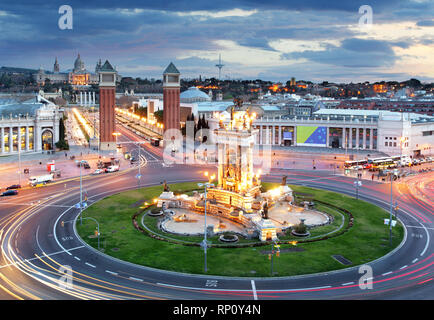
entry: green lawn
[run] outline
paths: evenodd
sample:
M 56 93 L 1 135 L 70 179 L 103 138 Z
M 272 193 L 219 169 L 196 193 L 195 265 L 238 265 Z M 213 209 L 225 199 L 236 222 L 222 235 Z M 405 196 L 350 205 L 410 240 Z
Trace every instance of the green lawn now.
M 360 200 L 332 192 L 297 186 L 291 186 L 295 192 L 301 195 L 309 194 L 314 199 L 325 202 L 350 211 L 354 218 L 354 226 L 338 236 L 325 240 L 297 244 L 305 251 L 297 252 L 281 252 L 280 257 L 274 257 L 274 270 L 278 276 L 298 275 L 340 269 L 346 267 L 333 259 L 331 255 L 342 255 L 356 265 L 371 261 L 384 255 L 391 250 L 388 240 L 388 227 L 383 224 L 383 219 L 388 217 L 388 213 L 379 207 Z M 188 273 L 203 273 L 204 254 L 200 247 L 174 244 L 154 239 L 136 230 L 132 223 L 132 216 L 140 210 L 140 202 L 150 202 L 162 192 L 162 186 L 155 186 L 116 194 L 94 204 L 84 211 L 84 216 L 93 217 L 100 223 L 101 245 L 105 253 L 120 259 L 151 267 Z M 258 247 L 236 248 L 209 248 L 208 253 L 208 274 L 231 276 L 270 276 L 270 261 L 263 251 L 270 250 L 270 245 Z M 335 230 L 342 222 L 339 211 L 325 205 L 318 204 L 318 209 L 326 211 L 335 217 L 334 224 L 311 229 L 311 237 Z M 92 220 L 83 220 L 83 226 L 78 219 L 76 228 L 80 236 L 93 247 L 97 247 L 97 239 L 88 236 L 93 235 L 96 225 Z M 170 189 L 175 192 L 190 192 L 198 188 L 196 183 L 170 184 Z M 402 241 L 404 231 L 401 224 L 393 229 L 393 249 Z M 158 231 L 155 227 L 155 217 L 145 217 L 145 222 L 151 229 Z M 285 249 L 294 246 L 284 243 L 280 249 Z M 199 242 L 203 238 L 197 237 L 189 240 Z M 171 234 L 171 238 L 186 239 Z M 274 185 L 264 183 L 265 189 Z M 253 241 L 241 239 L 241 243 Z M 140 226 L 141 215 L 137 219 Z M 349 220 L 345 219 L 345 227 Z

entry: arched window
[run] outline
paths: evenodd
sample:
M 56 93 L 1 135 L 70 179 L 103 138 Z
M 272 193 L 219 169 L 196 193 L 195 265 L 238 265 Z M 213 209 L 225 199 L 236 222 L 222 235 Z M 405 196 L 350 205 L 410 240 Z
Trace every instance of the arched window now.
M 54 147 L 53 142 L 53 133 L 49 130 L 44 130 L 42 133 L 42 150 L 53 150 Z

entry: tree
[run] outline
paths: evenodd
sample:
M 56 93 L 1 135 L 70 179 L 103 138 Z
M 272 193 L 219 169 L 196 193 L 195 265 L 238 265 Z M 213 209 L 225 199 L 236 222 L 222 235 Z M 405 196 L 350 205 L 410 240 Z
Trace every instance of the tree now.
M 59 121 L 59 139 L 60 141 L 65 140 L 65 127 L 64 122 L 62 117 Z
M 159 110 L 155 112 L 154 113 L 154 117 L 156 118 L 157 122 L 162 123 L 163 123 L 163 110 Z

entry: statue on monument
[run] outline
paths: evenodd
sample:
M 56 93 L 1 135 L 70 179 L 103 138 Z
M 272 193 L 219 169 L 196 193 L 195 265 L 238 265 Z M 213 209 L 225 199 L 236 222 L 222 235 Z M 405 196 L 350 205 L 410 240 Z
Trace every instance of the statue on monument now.
M 263 206 L 262 216 L 264 219 L 268 219 L 268 202 L 265 202 Z
M 169 186 L 167 185 L 166 180 L 164 180 L 163 185 L 163 191 L 165 192 L 169 192 L 170 190 Z
M 286 185 L 287 176 L 285 174 L 282 178 L 282 181 L 281 185 L 284 186 Z

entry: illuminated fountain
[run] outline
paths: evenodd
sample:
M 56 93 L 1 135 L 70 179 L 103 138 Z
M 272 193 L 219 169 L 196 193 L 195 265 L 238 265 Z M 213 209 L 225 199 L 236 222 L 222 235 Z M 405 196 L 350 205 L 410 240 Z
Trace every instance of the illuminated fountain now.
M 216 233 L 225 231 L 232 224 L 242 228 L 244 234 L 250 237 L 257 237 L 262 241 L 277 240 L 277 234 L 298 223 L 299 219 L 294 215 L 299 214 L 293 205 L 293 192 L 286 184 L 286 175 L 282 180 L 282 184 L 276 188 L 263 193 L 261 191 L 260 169 L 254 172 L 253 161 L 253 150 L 258 130 L 252 128 L 252 123 L 255 118 L 255 114 L 250 114 L 248 110 L 244 111 L 235 111 L 233 107 L 230 115 L 226 112 L 219 116 L 219 126 L 214 131 L 218 162 L 217 185 L 207 189 L 206 213 L 219 220 L 218 224 L 211 229 Z M 174 196 L 165 184 L 164 191 L 157 201 L 159 207 L 176 208 L 202 214 L 205 210 L 204 194 L 195 193 L 191 196 L 184 195 L 180 196 Z M 229 222 L 224 224 L 220 222 L 221 218 Z

